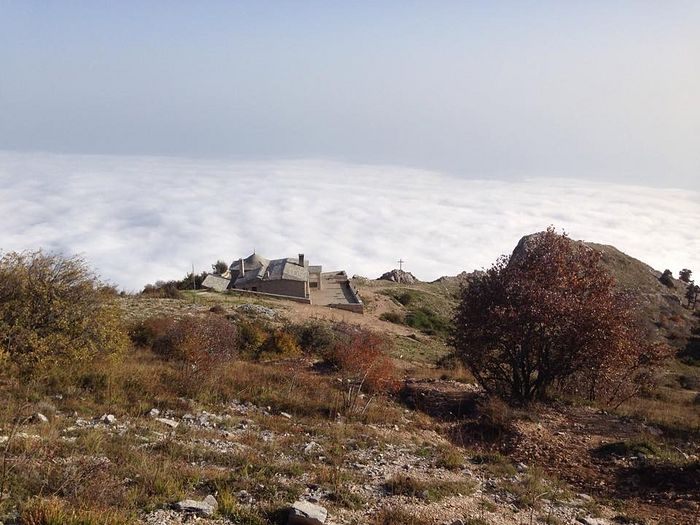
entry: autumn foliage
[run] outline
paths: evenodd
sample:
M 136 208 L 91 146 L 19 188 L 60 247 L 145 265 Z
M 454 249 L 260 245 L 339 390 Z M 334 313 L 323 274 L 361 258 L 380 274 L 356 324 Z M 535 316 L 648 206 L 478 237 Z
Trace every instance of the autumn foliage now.
M 37 252 L 8 253 L 0 258 L 0 363 L 6 360 L 17 366 L 22 375 L 39 376 L 55 365 L 75 367 L 96 357 L 121 353 L 128 346 L 128 340 L 121 324 L 119 312 L 114 304 L 115 292 L 99 280 L 82 259 L 37 251 Z
M 511 257 L 503 256 L 483 275 L 462 289 L 460 302 L 454 318 L 455 328 L 452 342 L 459 356 L 482 386 L 488 391 L 516 402 L 545 399 L 554 389 L 608 402 L 629 397 L 645 385 L 652 375 L 653 367 L 667 355 L 667 348 L 650 340 L 635 321 L 631 298 L 616 291 L 613 278 L 600 266 L 600 253 L 549 228 L 546 232 L 525 238 Z
M 209 315 L 202 317 L 186 316 L 181 319 L 161 318 L 149 320 L 147 325 L 152 327 L 154 331 L 152 346 L 154 351 L 162 356 L 184 362 L 196 367 L 205 368 L 223 360 L 231 359 L 237 355 L 238 349 L 238 332 L 234 324 L 218 315 Z
M 381 334 L 349 324 L 340 324 L 335 328 L 336 334 L 335 341 L 326 353 L 326 359 L 336 366 L 342 376 L 347 380 L 359 385 L 361 390 L 371 394 L 380 393 L 395 392 L 398 388 L 397 372 L 392 360 L 388 357 L 391 342 Z

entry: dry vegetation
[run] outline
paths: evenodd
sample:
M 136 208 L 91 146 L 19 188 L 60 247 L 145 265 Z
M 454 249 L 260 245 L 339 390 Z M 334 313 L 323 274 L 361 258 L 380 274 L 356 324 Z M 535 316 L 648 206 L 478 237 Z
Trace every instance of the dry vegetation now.
M 19 375 L 16 368 L 7 365 L 0 374 L 0 522 L 37 525 L 70 524 L 178 523 L 167 508 L 177 500 L 215 494 L 220 506 L 211 523 L 256 524 L 286 523 L 286 508 L 297 498 L 316 500 L 328 509 L 333 523 L 436 525 L 461 519 L 464 524 L 575 523 L 577 519 L 601 519 L 600 523 L 693 524 L 698 522 L 700 435 L 700 366 L 674 359 L 653 387 L 609 413 L 586 401 L 569 396 L 519 411 L 480 393 L 468 372 L 449 356 L 444 332 L 423 326 L 400 325 L 400 331 L 376 329 L 397 326 L 378 317 L 389 310 L 404 316 L 424 308 L 443 321 L 450 318 L 456 303 L 457 281 L 445 281 L 408 286 L 370 282 L 358 283 L 371 313 L 354 323 L 300 316 L 295 304 L 218 294 L 181 292 L 181 299 L 106 295 L 108 305 L 120 305 L 128 339 L 126 347 L 43 368 L 40 376 Z

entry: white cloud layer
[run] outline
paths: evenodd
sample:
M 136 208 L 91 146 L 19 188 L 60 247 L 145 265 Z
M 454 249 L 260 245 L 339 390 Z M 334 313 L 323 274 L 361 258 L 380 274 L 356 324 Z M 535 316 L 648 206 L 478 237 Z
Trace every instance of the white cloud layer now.
M 407 268 L 423 281 L 489 266 L 501 253 L 509 253 L 522 235 L 543 229 L 552 224 L 567 231 L 572 237 L 613 245 L 659 269 L 691 267 L 700 275 L 700 192 L 593 182 L 534 178 L 516 182 L 472 180 L 408 168 L 313 161 L 249 162 L 189 160 L 149 157 L 117 157 L 0 153 L 0 203 L 3 219 L 0 242 L 3 251 L 41 248 L 84 255 L 104 278 L 130 291 L 156 280 L 182 277 L 194 265 L 199 272 L 221 257 L 229 262 L 254 250 L 269 257 L 292 256 L 303 251 L 313 263 L 371 277 L 397 266 L 396 261 L 403 257 Z

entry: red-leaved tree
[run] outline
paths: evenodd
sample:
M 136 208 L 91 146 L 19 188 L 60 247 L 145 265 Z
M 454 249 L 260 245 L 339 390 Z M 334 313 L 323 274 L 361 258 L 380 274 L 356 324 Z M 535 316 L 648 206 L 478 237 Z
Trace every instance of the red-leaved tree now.
M 601 254 L 582 243 L 575 242 L 551 228 L 546 231 L 523 239 L 511 258 L 503 256 L 484 274 L 462 289 L 460 303 L 455 313 L 452 343 L 460 357 L 481 385 L 488 391 L 515 402 L 525 402 L 544 399 L 554 388 L 608 401 L 624 399 L 632 395 L 650 379 L 652 370 L 668 353 L 667 347 L 652 341 L 635 320 L 631 298 L 617 291 L 613 279 L 599 264 Z

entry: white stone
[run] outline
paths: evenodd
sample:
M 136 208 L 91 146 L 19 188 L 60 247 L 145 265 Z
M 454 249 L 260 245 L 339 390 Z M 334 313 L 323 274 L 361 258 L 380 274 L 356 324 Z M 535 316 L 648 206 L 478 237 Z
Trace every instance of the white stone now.
M 167 418 L 156 418 L 155 421 L 159 422 L 172 428 L 177 428 L 179 424 L 177 421 Z
M 288 519 L 288 525 L 321 525 L 325 524 L 327 517 L 327 511 L 324 507 L 305 501 L 300 500 L 294 503 L 291 508 Z
M 183 512 L 208 517 L 212 516 L 218 507 L 218 503 L 213 496 L 209 495 L 204 500 L 200 501 L 188 499 L 180 501 L 174 504 L 174 509 Z

